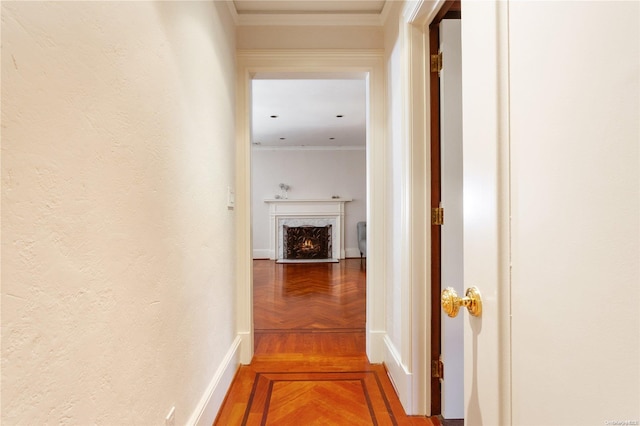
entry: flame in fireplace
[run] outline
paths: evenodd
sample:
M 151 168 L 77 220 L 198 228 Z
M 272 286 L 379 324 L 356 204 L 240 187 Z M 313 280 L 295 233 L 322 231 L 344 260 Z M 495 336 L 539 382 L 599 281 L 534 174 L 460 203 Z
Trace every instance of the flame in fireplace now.
M 306 225 L 295 227 L 290 227 L 283 224 L 283 256 L 287 259 L 325 259 L 331 257 L 331 225 L 324 226 L 316 226 Z

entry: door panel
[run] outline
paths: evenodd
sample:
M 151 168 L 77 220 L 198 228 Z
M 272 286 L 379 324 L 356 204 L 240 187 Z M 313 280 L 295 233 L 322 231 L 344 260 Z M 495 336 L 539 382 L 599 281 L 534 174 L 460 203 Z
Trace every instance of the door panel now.
M 475 284 L 482 293 L 484 304 L 482 318 L 465 318 L 465 417 L 467 425 L 533 425 L 602 424 L 640 420 L 640 287 L 640 118 L 640 3 L 634 2 L 466 2 L 462 3 L 464 175 L 465 288 Z
M 509 307 L 510 303 L 509 256 L 509 202 L 508 101 L 508 88 L 506 84 L 506 3 L 466 1 L 462 3 L 462 90 L 463 102 L 464 270 L 465 288 L 475 286 L 480 290 L 483 300 L 483 312 L 481 317 L 472 317 L 466 312 L 459 314 L 464 325 L 465 379 L 465 425 L 510 425 L 510 354 Z

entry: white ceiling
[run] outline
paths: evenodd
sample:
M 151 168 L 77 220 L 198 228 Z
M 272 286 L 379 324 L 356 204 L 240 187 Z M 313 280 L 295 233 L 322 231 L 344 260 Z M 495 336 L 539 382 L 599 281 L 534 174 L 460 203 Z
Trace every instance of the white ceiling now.
M 362 79 L 299 79 L 254 79 L 252 85 L 252 144 L 256 147 L 323 147 L 327 148 L 348 147 L 364 147 L 366 143 L 366 82 Z

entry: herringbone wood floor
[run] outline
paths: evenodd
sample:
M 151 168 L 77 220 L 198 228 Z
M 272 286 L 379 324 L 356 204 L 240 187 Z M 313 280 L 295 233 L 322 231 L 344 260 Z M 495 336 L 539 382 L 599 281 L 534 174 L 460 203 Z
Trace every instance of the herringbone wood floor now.
M 347 259 L 337 263 L 303 264 L 277 264 L 273 261 L 259 260 L 254 261 L 254 327 L 257 332 L 272 330 L 316 330 L 337 329 L 364 330 L 366 317 L 366 278 L 364 268 L 359 259 Z
M 439 425 L 437 420 L 406 416 L 383 365 L 370 364 L 365 354 L 366 280 L 364 264 L 358 259 L 346 259 L 337 264 L 277 264 L 273 261 L 254 260 L 254 310 L 255 354 L 251 364 L 240 367 L 214 425 L 299 425 Z

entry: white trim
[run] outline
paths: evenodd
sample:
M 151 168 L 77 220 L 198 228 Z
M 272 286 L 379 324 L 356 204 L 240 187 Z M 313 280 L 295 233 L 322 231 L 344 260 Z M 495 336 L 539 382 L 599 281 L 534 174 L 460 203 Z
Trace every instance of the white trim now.
M 345 257 L 348 258 L 360 258 L 360 252 L 359 248 L 345 248 Z
M 270 259 L 271 253 L 270 249 L 253 249 L 253 259 L 263 259 L 265 260 Z M 345 258 L 360 258 L 360 253 L 359 248 L 350 248 L 348 247 L 344 249 L 345 254 Z
M 413 376 L 402 362 L 400 353 L 386 334 L 383 339 L 384 351 L 384 362 L 391 380 L 406 413 L 411 415 L 415 410 L 412 404 L 413 396 Z
M 268 249 L 253 249 L 253 259 L 270 259 L 271 253 L 272 252 Z
M 436 16 L 444 4 L 446 0 L 421 0 L 408 3 L 403 11 L 403 15 L 408 23 L 421 27 L 430 24 Z
M 239 365 L 239 350 L 241 342 L 241 337 L 236 337 L 224 358 L 222 362 L 219 366 L 189 419 L 186 424 L 196 426 L 207 425 L 212 425 L 223 402 L 229 388 L 232 382 Z
M 386 331 L 382 330 L 368 330 L 369 341 L 366 343 L 371 346 L 371 351 L 376 353 L 381 354 L 379 360 L 376 361 L 376 363 L 383 363 L 385 358 L 385 340 L 387 337 Z
M 372 260 L 368 263 L 367 286 L 367 354 L 371 362 L 381 362 L 383 358 L 381 347 L 376 341 L 375 333 L 385 328 L 385 248 L 388 236 L 385 230 L 386 190 L 386 140 L 384 51 L 379 49 L 267 49 L 263 50 L 237 50 L 237 90 L 236 115 L 237 119 L 236 168 L 237 261 L 236 270 L 238 279 L 237 304 L 237 321 L 239 335 L 243 336 L 240 362 L 248 365 L 253 354 L 252 287 L 251 189 L 251 161 L 250 126 L 251 108 L 250 83 L 252 76 L 258 73 L 291 73 L 298 72 L 327 73 L 363 73 L 368 85 L 367 110 L 367 195 L 368 257 Z
M 298 146 L 269 146 L 252 144 L 252 149 L 258 151 L 362 151 L 366 150 L 366 146 Z
M 379 72 L 384 73 L 384 49 L 241 49 L 236 52 L 239 67 L 244 69 L 251 76 L 256 75 L 260 76 L 267 75 L 273 78 L 277 73 L 288 76 L 292 73 L 304 73 L 305 77 L 311 76 L 319 78 L 330 79 L 329 75 L 335 73 L 338 77 L 348 73 L 352 75 L 362 75 L 363 80 L 375 68 L 380 67 Z M 348 61 L 352 65 L 345 65 Z
M 239 23 L 238 14 L 233 1 L 226 1 L 226 3 L 230 12 L 230 14 L 232 18 L 235 25 L 238 25 Z
M 237 24 L 240 26 L 382 26 L 382 14 L 365 14 L 361 13 L 357 14 L 350 13 L 336 14 L 268 14 L 249 13 L 245 14 L 238 14 L 238 19 Z
M 380 19 L 381 25 L 385 25 L 388 18 L 389 18 L 391 9 L 392 9 L 392 1 L 386 1 L 380 14 Z

